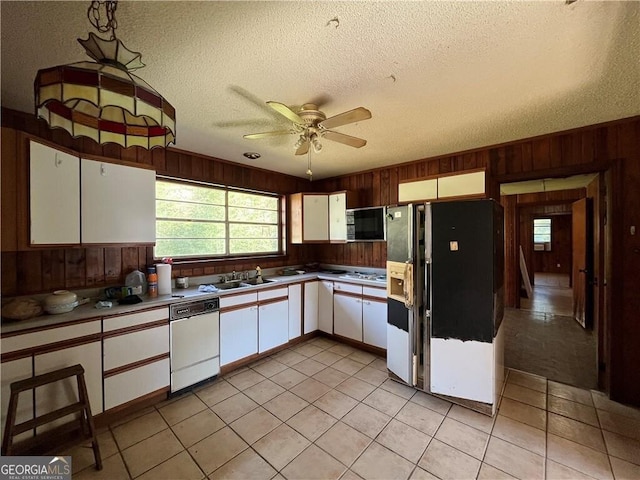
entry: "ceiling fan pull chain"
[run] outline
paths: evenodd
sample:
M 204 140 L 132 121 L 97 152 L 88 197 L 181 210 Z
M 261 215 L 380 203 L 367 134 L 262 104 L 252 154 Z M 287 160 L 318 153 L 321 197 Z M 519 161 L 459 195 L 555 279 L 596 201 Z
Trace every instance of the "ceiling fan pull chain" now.
M 308 152 L 308 168 L 306 173 L 309 177 L 309 181 L 312 181 L 312 177 L 313 173 L 311 169 L 311 149 L 309 149 Z

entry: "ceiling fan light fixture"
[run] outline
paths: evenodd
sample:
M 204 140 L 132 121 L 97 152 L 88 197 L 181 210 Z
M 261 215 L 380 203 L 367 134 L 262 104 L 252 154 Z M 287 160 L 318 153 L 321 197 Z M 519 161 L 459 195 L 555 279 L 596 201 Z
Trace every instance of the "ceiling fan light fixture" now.
M 315 153 L 319 153 L 322 149 L 322 145 L 317 135 L 313 133 L 310 140 L 313 147 L 313 149 Z
M 294 149 L 296 149 L 296 150 L 302 146 L 305 143 L 306 139 L 305 134 L 301 135 L 300 136 L 294 145 Z

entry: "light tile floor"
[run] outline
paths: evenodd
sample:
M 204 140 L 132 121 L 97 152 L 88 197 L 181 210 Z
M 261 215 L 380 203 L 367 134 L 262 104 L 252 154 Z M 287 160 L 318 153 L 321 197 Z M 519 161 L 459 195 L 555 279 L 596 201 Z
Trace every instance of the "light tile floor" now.
M 99 436 L 105 469 L 95 472 L 91 449 L 82 445 L 67 453 L 73 456 L 74 478 L 167 480 L 216 479 L 433 479 L 571 478 L 640 479 L 640 411 L 611 401 L 601 393 L 569 386 L 510 369 L 498 416 L 491 418 L 388 380 L 384 359 L 323 338 L 317 338 L 233 372 L 193 392 L 167 401 L 110 425 Z

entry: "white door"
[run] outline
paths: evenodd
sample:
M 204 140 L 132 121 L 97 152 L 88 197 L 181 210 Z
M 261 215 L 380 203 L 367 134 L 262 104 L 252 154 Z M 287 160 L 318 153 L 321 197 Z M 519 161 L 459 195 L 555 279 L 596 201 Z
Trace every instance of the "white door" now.
M 325 241 L 329 240 L 329 214 L 328 195 L 324 194 L 303 194 L 303 241 Z
M 340 294 L 334 291 L 334 333 L 338 335 L 362 342 L 363 341 L 362 328 L 362 299 L 353 296 Z
M 102 368 L 102 341 L 96 341 L 90 343 L 34 356 L 34 374 L 38 375 L 77 364 L 81 364 L 85 371 L 84 376 L 89 398 L 92 415 L 96 415 L 103 411 Z M 36 417 L 77 402 L 78 396 L 76 377 L 70 377 L 61 381 L 49 384 L 36 388 L 35 392 L 36 408 Z M 39 432 L 48 430 L 69 420 L 68 418 L 61 419 L 38 428 Z
M 346 241 L 347 237 L 346 214 L 346 191 L 329 195 L 329 239 L 332 241 Z
M 320 282 L 316 281 L 304 283 L 304 311 L 303 315 L 304 321 L 304 334 L 306 334 L 318 330 L 319 292 L 319 286 Z
M 220 313 L 220 364 L 225 365 L 241 359 L 258 352 L 258 306 L 252 306 L 235 310 Z
M 333 282 L 329 281 L 321 281 L 318 285 L 318 329 L 329 334 L 333 334 Z
M 146 169 L 82 159 L 81 166 L 81 203 L 82 207 L 81 238 L 82 243 L 155 243 L 156 220 L 155 215 L 155 171 Z
M 80 162 L 79 158 L 35 142 L 30 141 L 30 234 L 31 244 L 80 244 Z
M 259 326 L 259 343 L 258 354 L 287 343 L 289 338 L 288 333 L 288 300 L 282 300 L 277 302 L 261 305 L 259 308 L 258 322 Z
M 362 308 L 363 330 L 363 339 L 364 343 L 385 349 L 387 348 L 387 306 L 386 301 L 363 300 Z
M 302 325 L 302 284 L 295 284 L 288 287 L 288 320 L 289 328 L 288 339 L 290 340 L 298 337 L 301 335 Z

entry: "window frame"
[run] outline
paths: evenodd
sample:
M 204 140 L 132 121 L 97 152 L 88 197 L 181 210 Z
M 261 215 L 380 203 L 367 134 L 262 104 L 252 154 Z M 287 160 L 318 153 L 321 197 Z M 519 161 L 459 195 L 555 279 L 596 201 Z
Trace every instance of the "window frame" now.
M 536 217 L 532 219 L 532 233 L 533 247 L 534 251 L 551 251 L 551 247 L 553 236 L 553 221 L 552 217 L 548 216 L 542 217 Z M 536 222 L 540 220 L 548 220 L 548 234 L 537 234 L 538 235 L 548 235 L 549 240 L 544 242 L 536 241 Z M 547 227 L 547 225 L 541 225 L 537 228 Z
M 234 260 L 270 258 L 274 258 L 286 256 L 286 226 L 285 222 L 286 214 L 286 206 L 285 195 L 282 194 L 207 182 L 162 175 L 156 175 L 156 182 L 160 181 L 191 186 L 202 187 L 223 190 L 225 199 L 225 220 L 217 223 L 224 223 L 225 238 L 224 239 L 225 251 L 229 253 L 230 235 L 230 224 L 238 224 L 242 222 L 229 220 L 229 213 L 228 195 L 230 191 L 258 195 L 274 198 L 278 201 L 276 226 L 278 233 L 278 252 L 259 252 L 234 254 L 228 253 L 221 255 L 200 255 L 171 257 L 174 264 L 182 264 L 208 262 L 217 262 Z M 153 248 L 153 261 L 160 261 L 163 257 L 156 256 L 156 244 Z M 159 218 L 156 211 L 156 224 Z M 254 225 L 261 225 L 259 222 Z

